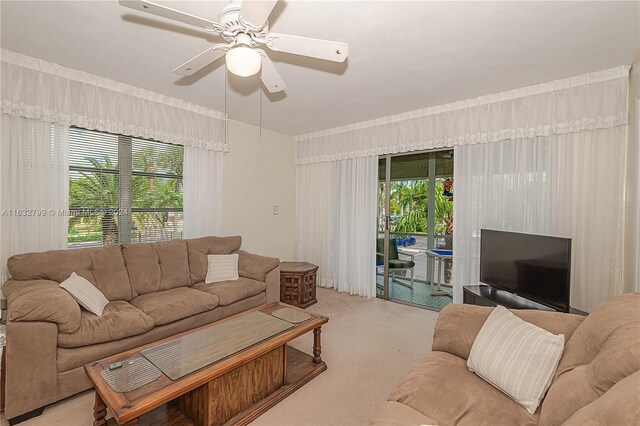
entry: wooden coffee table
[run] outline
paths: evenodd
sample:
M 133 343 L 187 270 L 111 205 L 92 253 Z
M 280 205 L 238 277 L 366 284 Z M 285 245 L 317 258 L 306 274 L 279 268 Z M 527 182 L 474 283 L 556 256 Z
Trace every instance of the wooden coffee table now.
M 329 318 L 279 303 L 264 305 L 205 326 L 86 365 L 85 370 L 95 387 L 94 426 L 104 426 L 108 424 L 144 425 L 148 424 L 193 425 L 247 424 L 327 369 L 326 363 L 321 358 L 321 327 Z M 310 331 L 314 332 L 313 357 L 286 344 L 292 340 Z M 115 417 L 106 420 L 107 406 Z

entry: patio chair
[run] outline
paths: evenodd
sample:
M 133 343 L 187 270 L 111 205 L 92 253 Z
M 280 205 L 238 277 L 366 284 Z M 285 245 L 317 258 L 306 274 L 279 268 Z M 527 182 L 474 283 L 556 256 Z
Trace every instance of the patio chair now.
M 390 239 L 389 262 L 389 269 L 391 272 L 391 279 L 398 284 L 411 288 L 413 288 L 414 280 L 414 272 L 415 262 L 411 260 L 404 260 L 399 258 L 397 238 Z M 384 266 L 384 238 L 377 238 L 376 266 Z M 396 271 L 405 271 L 410 270 L 410 284 L 407 284 L 399 280 L 396 276 Z

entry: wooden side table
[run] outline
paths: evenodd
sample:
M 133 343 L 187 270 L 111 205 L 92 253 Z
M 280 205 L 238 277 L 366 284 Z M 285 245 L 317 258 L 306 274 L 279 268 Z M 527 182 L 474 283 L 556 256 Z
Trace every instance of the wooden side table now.
M 312 264 L 307 262 L 280 262 L 280 278 L 281 282 L 280 291 L 280 301 L 301 308 L 305 308 L 317 302 L 316 295 L 316 279 L 318 266 Z

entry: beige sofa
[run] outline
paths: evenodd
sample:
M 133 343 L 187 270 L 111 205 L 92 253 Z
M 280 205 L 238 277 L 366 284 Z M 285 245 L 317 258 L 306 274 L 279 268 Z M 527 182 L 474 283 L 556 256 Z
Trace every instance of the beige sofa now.
M 41 412 L 41 407 L 92 387 L 83 370 L 84 364 L 197 327 L 269 302 L 279 300 L 279 259 L 250 254 L 241 250 L 241 237 L 205 237 L 196 239 L 71 250 L 63 250 L 15 255 L 8 260 L 8 267 L 12 278 L 4 284 L 3 290 L 8 302 L 6 365 L 6 399 L 5 414 L 13 423 Z M 93 283 L 110 300 L 101 318 L 81 309 L 71 296 L 58 285 L 74 271 Z M 224 254 L 239 253 L 239 280 L 212 284 L 204 284 L 207 267 L 207 254 Z
M 545 398 L 535 414 L 530 414 L 507 396 L 468 370 L 466 364 L 474 339 L 493 308 L 468 305 L 449 305 L 441 312 L 436 325 L 432 350 L 428 355 L 391 394 L 375 416 L 371 425 L 474 425 L 640 425 L 640 292 L 612 299 L 600 305 L 587 317 L 538 311 L 512 311 L 519 317 L 551 332 L 565 335 L 565 349 L 552 384 Z

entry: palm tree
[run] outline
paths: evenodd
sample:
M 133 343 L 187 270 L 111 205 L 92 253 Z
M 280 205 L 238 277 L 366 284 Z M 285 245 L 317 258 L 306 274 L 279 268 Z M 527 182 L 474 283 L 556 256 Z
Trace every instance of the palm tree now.
M 154 147 L 146 146 L 132 153 L 133 170 L 154 174 L 150 176 L 131 176 L 131 201 L 133 207 L 151 209 L 160 207 L 167 208 L 182 208 L 182 179 L 157 178 L 155 174 L 160 172 L 181 175 L 183 171 L 183 147 L 168 145 L 159 151 Z M 117 173 L 77 171 L 70 178 L 70 207 L 74 208 L 101 209 L 99 218 L 94 214 L 85 214 L 70 217 L 69 225 L 70 231 L 80 223 L 92 223 L 102 232 L 102 243 L 106 245 L 118 243 L 118 219 L 127 220 L 129 219 L 116 217 L 115 211 L 119 206 L 119 179 Z M 138 229 L 155 228 L 162 235 L 169 218 L 169 212 L 139 212 L 131 215 L 131 219 Z M 93 169 L 116 171 L 118 167 L 107 154 L 97 158 L 84 158 Z
M 155 176 L 132 176 L 132 189 L 134 206 L 138 208 L 181 208 L 183 204 L 182 191 L 182 179 L 174 179 L 159 178 Z M 183 167 L 184 147 L 174 145 L 165 145 L 158 149 L 154 146 L 135 151 L 132 159 L 134 169 L 148 173 L 161 173 L 182 175 Z M 139 230 L 151 227 L 162 235 L 169 220 L 169 212 L 138 212 L 131 218 Z
M 395 210 L 392 209 L 392 213 L 400 215 L 399 221 L 393 225 L 393 232 L 426 232 L 427 224 L 426 218 L 427 198 L 427 192 L 428 186 L 425 180 L 417 181 L 400 181 L 392 182 L 391 189 L 391 199 L 396 201 L 396 204 L 399 208 Z
M 400 219 L 393 227 L 393 231 L 398 232 L 427 232 L 428 212 L 428 179 L 413 181 L 402 181 L 392 182 L 390 206 L 392 206 L 391 213 L 400 215 Z M 436 181 L 435 202 L 435 213 L 436 233 L 444 233 L 448 235 L 452 234 L 453 212 L 453 204 L 449 197 L 443 195 L 444 184 L 442 179 L 438 178 Z M 399 206 L 394 210 L 393 205 Z
M 411 210 L 414 205 L 415 195 L 416 197 L 416 191 L 411 182 L 407 181 L 395 181 L 391 183 L 391 199 L 396 200 L 399 211 L 396 212 L 402 216 L 406 212 Z
M 79 171 L 80 178 L 70 178 L 70 188 L 69 196 L 71 208 L 102 209 L 100 221 L 103 245 L 118 244 L 118 227 L 114 210 L 118 208 L 119 192 L 119 181 L 117 173 L 89 172 Z M 102 162 L 95 158 L 86 158 L 93 168 L 108 170 L 117 169 L 108 155 L 103 155 Z M 70 228 L 82 221 L 88 221 L 95 220 L 94 215 L 83 215 L 71 217 L 69 223 Z
M 444 195 L 444 181 L 439 179 L 436 183 L 435 209 L 436 223 L 436 233 L 451 235 L 453 232 L 453 202 L 449 197 Z

